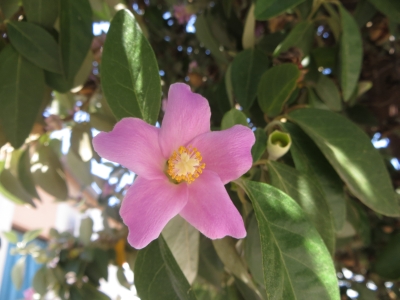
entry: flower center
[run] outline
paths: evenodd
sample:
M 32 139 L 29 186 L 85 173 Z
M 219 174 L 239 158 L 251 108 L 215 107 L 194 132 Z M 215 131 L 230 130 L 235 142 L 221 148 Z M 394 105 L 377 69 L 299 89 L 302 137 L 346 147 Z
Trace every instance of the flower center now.
M 191 184 L 200 175 L 205 167 L 205 163 L 201 163 L 202 158 L 200 152 L 198 152 L 196 148 L 180 146 L 179 149 L 172 154 L 168 161 L 168 165 L 167 172 L 170 177 L 178 182 L 185 181 Z

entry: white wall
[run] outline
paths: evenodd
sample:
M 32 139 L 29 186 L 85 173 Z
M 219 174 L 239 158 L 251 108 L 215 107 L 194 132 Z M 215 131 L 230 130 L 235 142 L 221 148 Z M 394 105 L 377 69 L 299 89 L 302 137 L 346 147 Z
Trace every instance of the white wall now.
M 10 231 L 12 226 L 12 221 L 14 213 L 15 204 L 5 198 L 4 196 L 0 194 L 0 234 L 1 239 L 0 260 L 0 285 L 1 285 L 3 274 L 4 267 L 8 248 L 8 242 L 1 233 L 1 232 L 6 231 Z

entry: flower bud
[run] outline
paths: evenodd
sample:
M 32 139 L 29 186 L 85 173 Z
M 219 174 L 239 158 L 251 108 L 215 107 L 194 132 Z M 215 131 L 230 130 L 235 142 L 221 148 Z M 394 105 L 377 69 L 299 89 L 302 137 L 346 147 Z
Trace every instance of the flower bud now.
M 290 134 L 276 130 L 274 132 L 269 135 L 267 145 L 267 150 L 269 154 L 269 160 L 275 161 L 276 160 L 286 154 L 290 148 L 292 141 L 291 142 Z

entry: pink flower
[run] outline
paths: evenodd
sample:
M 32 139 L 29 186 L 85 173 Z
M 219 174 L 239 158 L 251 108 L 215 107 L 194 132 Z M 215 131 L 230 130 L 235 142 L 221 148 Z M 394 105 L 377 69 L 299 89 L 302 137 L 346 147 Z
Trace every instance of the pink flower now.
M 33 295 L 34 297 L 35 291 L 32 287 L 31 287 L 27 289 L 23 292 L 24 298 L 24 300 L 34 300 Z
M 173 6 L 174 14 L 174 16 L 177 20 L 178 24 L 182 25 L 187 23 L 190 19 L 192 15 L 187 9 L 185 5 L 181 4 L 179 4 Z
M 139 175 L 127 192 L 120 211 L 121 217 L 129 229 L 128 241 L 133 247 L 141 249 L 157 238 L 170 219 L 179 214 L 202 233 L 213 240 L 228 235 L 240 239 L 247 235 L 242 218 L 230 199 L 224 185 L 246 173 L 252 165 L 251 148 L 255 141 L 254 133 L 247 127 L 238 124 L 224 131 L 210 132 L 210 108 L 207 100 L 198 94 L 191 92 L 189 85 L 177 83 L 170 86 L 167 107 L 161 128 L 156 128 L 137 118 L 126 118 L 117 123 L 112 132 L 99 134 L 93 139 L 94 148 L 102 157 L 121 164 Z

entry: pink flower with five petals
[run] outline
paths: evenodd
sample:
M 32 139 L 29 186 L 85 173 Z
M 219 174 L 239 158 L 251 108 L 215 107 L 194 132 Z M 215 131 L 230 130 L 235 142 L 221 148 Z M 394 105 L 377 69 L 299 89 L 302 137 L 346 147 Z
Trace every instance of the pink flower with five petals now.
M 156 128 L 137 118 L 126 118 L 119 121 L 111 132 L 98 134 L 93 141 L 94 148 L 100 156 L 125 166 L 138 175 L 132 186 L 128 190 L 121 207 L 120 214 L 129 231 L 128 241 L 134 248 L 141 249 L 158 237 L 168 221 L 178 214 L 211 240 L 221 238 L 227 235 L 237 238 L 245 238 L 246 232 L 242 217 L 230 199 L 224 185 L 242 175 L 249 170 L 252 164 L 251 148 L 255 141 L 254 135 L 250 128 L 240 125 L 221 131 L 210 132 L 210 108 L 207 100 L 198 94 L 191 92 L 189 85 L 177 83 L 170 86 L 167 106 L 161 128 Z

